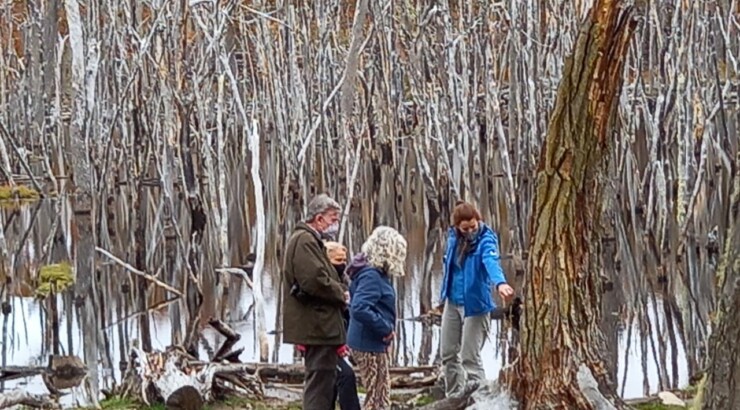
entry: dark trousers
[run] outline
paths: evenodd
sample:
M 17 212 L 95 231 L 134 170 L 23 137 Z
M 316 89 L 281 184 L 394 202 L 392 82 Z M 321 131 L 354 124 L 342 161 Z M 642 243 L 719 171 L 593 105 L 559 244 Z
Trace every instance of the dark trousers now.
M 337 379 L 335 388 L 334 401 L 338 400 L 339 406 L 341 410 L 361 410 L 360 403 L 357 391 L 357 380 L 353 369 L 349 363 L 345 360 L 340 358 L 337 367 Z
M 303 406 L 303 410 L 325 410 L 334 408 L 334 401 L 335 387 L 337 376 L 337 369 L 339 358 L 336 351 L 338 346 L 322 346 L 312 345 L 307 347 L 304 355 L 305 371 Z

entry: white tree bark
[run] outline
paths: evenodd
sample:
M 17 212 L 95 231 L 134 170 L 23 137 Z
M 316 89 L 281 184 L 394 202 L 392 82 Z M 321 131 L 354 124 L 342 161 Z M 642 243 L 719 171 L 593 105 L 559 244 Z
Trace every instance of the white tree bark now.
M 225 141 L 224 130 L 224 89 L 225 75 L 221 74 L 218 78 L 217 93 L 217 114 L 216 118 L 217 126 L 216 154 L 217 160 L 218 215 L 218 235 L 221 260 L 221 266 L 230 266 L 230 250 L 228 236 L 228 212 L 227 205 L 226 172 Z M 225 290 L 229 288 L 230 278 L 228 275 L 221 275 L 217 291 L 219 300 L 222 305 L 220 311 L 223 312 L 223 319 L 229 316 L 228 300 L 224 300 L 224 296 Z
M 268 359 L 268 343 L 266 333 L 266 324 L 264 308 L 264 298 L 262 292 L 262 276 L 264 272 L 265 248 L 266 237 L 265 220 L 265 209 L 263 195 L 263 184 L 260 175 L 260 140 L 257 121 L 253 119 L 251 129 L 249 136 L 249 147 L 252 156 L 251 161 L 251 175 L 253 183 L 256 212 L 256 243 L 255 252 L 256 258 L 253 273 L 253 292 L 255 309 L 254 310 L 256 329 L 256 336 L 258 340 L 257 346 L 259 350 L 260 361 L 265 363 Z

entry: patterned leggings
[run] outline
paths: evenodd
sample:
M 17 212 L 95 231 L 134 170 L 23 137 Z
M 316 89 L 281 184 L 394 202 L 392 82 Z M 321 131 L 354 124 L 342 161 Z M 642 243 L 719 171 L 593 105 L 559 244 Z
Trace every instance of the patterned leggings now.
M 389 410 L 391 407 L 391 402 L 390 393 L 391 391 L 389 369 L 389 357 L 388 353 L 374 353 L 353 351 L 353 357 L 357 363 L 359 368 L 362 384 L 366 390 L 366 396 L 363 408 L 365 410 Z

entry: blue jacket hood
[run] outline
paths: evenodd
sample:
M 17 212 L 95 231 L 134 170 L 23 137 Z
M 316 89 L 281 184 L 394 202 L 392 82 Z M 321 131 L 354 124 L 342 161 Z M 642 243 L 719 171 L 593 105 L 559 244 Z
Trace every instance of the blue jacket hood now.
M 345 272 L 351 280 L 355 278 L 353 277 L 366 267 L 370 266 L 368 263 L 366 255 L 363 253 L 356 253 L 353 257 L 349 265 L 346 267 Z

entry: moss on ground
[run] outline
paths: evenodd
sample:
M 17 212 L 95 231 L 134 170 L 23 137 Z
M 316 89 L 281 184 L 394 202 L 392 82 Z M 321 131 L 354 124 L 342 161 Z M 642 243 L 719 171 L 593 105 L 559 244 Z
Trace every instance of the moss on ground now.
M 241 409 L 264 410 L 300 410 L 302 407 L 301 403 L 287 403 L 276 401 L 267 401 L 267 402 L 251 400 L 245 398 L 233 397 L 220 402 L 213 403 L 207 407 L 211 410 Z
M 62 263 L 42 266 L 39 272 L 39 284 L 36 290 L 37 297 L 45 297 L 49 295 L 53 289 L 58 293 L 62 291 L 74 283 L 74 275 L 72 267 L 68 262 L 60 262 Z
M 204 408 L 205 410 L 249 409 L 254 410 L 301 410 L 301 403 L 262 402 L 238 397 L 232 397 L 221 401 L 207 404 Z M 113 397 L 102 401 L 101 400 L 100 405 L 103 410 L 165 410 L 165 404 L 154 404 L 147 406 L 130 399 L 118 397 Z M 75 410 L 92 410 L 93 408 L 79 408 Z
M 100 402 L 100 408 L 106 410 L 165 410 L 165 406 L 162 404 L 156 404 L 149 406 L 144 405 L 130 399 L 118 397 L 111 397 Z M 95 407 L 82 407 L 75 410 L 91 410 Z
M 643 404 L 635 405 L 635 409 L 640 410 L 684 410 L 688 407 L 683 406 L 667 405 L 660 403 L 647 403 Z
M 436 401 L 435 400 L 432 396 L 428 395 L 422 395 L 418 397 L 417 397 L 414 404 L 419 407 L 427 405 L 432 403 Z

